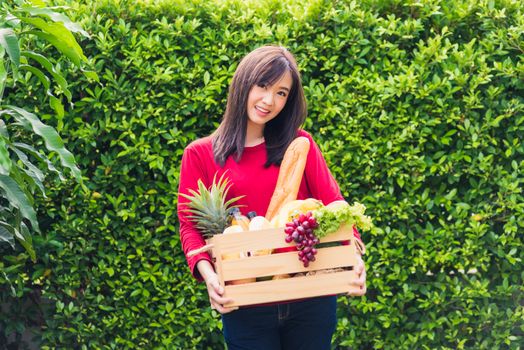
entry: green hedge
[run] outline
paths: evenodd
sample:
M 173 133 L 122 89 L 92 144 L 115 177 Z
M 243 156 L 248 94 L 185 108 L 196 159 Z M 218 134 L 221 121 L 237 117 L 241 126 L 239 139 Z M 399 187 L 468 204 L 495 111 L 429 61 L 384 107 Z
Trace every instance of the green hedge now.
M 153 4 L 123 0 L 96 0 L 87 5 L 72 4 L 71 13 L 93 37 L 82 45 L 101 78 L 100 84 L 86 81 L 76 70 L 67 70 L 75 105 L 69 109 L 61 132 L 76 157 L 91 193 L 87 196 L 72 186 L 49 184 L 50 198 L 42 203 L 40 215 L 45 234 L 34 240 L 39 262 L 33 266 L 22 253 L 0 245 L 2 271 L 0 302 L 10 305 L 0 316 L 0 340 L 23 332 L 24 328 L 35 327 L 43 349 L 75 348 L 94 349 L 222 349 L 220 316 L 210 309 L 205 288 L 190 277 L 177 235 L 176 194 L 182 149 L 191 141 L 212 132 L 224 111 L 228 83 L 240 58 L 255 47 L 268 43 L 281 43 L 298 57 L 310 111 L 305 128 L 315 136 L 347 200 L 364 202 L 377 227 L 363 237 L 367 245 L 368 295 L 362 298 L 339 298 L 339 321 L 335 339 L 336 349 L 521 349 L 524 342 L 524 254 L 522 234 L 524 225 L 524 143 L 524 16 L 519 1 L 310 1 L 261 1 L 246 5 L 239 1 L 166 1 Z M 10 96 L 38 106 L 40 99 L 13 92 Z

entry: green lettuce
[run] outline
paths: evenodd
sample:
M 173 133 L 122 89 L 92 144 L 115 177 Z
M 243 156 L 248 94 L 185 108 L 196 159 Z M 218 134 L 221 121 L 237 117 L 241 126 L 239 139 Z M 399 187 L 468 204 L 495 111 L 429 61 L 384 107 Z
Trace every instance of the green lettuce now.
M 364 214 L 366 207 L 360 203 L 356 202 L 352 205 L 348 205 L 333 207 L 325 206 L 313 211 L 313 215 L 316 219 L 319 226 L 315 231 L 315 235 L 319 238 L 325 237 L 325 236 L 338 230 L 343 225 L 354 225 L 363 231 L 367 231 L 373 227 L 372 221 L 370 217 Z

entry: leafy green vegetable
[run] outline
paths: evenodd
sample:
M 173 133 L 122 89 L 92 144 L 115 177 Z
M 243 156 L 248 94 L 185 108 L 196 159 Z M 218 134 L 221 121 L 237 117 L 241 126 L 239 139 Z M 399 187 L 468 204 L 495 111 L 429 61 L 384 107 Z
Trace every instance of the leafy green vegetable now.
M 325 237 L 325 236 L 338 230 L 343 225 L 354 225 L 365 231 L 370 230 L 373 226 L 371 219 L 369 216 L 364 215 L 366 208 L 363 204 L 357 202 L 350 206 L 341 206 L 334 208 L 327 206 L 325 206 L 313 211 L 313 215 L 316 219 L 319 226 L 315 231 L 315 235 L 319 238 Z

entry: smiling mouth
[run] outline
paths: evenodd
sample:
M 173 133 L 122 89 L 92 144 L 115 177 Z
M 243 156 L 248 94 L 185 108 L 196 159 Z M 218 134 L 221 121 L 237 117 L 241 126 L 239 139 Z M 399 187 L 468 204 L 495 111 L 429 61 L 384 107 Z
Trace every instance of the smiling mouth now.
M 261 107 L 257 106 L 255 106 L 255 109 L 260 112 L 265 114 L 269 114 L 270 112 L 270 111 Z

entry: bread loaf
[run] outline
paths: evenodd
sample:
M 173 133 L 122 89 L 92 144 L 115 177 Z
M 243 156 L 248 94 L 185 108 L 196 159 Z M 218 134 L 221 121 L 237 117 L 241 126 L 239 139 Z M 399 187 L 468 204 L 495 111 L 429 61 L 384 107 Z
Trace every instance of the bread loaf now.
M 298 137 L 290 143 L 284 155 L 280 168 L 276 186 L 265 216 L 270 222 L 273 218 L 285 204 L 296 199 L 299 189 L 305 167 L 310 146 L 309 140 L 305 137 Z

